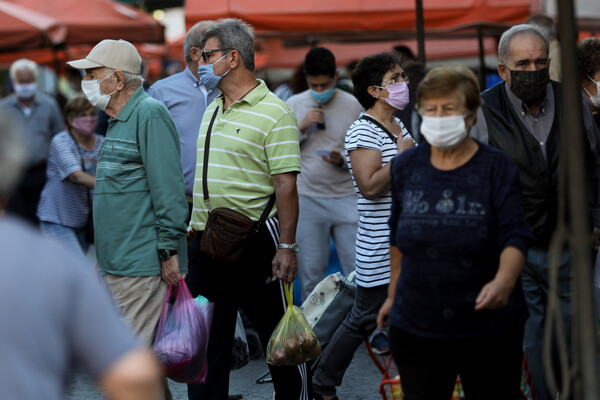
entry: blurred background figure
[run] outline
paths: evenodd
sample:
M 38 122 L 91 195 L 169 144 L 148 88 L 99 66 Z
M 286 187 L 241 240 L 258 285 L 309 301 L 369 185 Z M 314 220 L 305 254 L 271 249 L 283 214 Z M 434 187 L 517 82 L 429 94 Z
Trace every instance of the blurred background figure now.
M 221 91 L 215 88 L 208 88 L 199 81 L 198 66 L 204 64 L 201 52 L 203 31 L 214 23 L 213 21 L 200 21 L 191 28 L 186 35 L 183 50 L 187 66 L 184 70 L 164 79 L 158 81 L 148 89 L 147 93 L 164 104 L 174 119 L 180 137 L 180 157 L 183 170 L 186 189 L 186 197 L 189 208 L 188 222 L 191 217 L 193 188 L 196 168 L 197 141 L 202 117 L 206 108 Z
M 421 130 L 427 142 L 393 159 L 391 163 L 391 185 L 392 199 L 390 225 L 391 280 L 387 298 L 379 313 L 378 326 L 385 326 L 389 315 L 391 350 L 402 380 L 402 387 L 406 399 L 451 399 L 456 379 L 460 373 L 466 399 L 492 399 L 503 400 L 519 398 L 521 375 L 523 333 L 526 316 L 526 308 L 520 283 L 520 275 L 532 237 L 523 212 L 517 167 L 506 155 L 471 138 L 468 132 L 477 119 L 477 110 L 481 103 L 477 78 L 465 66 L 435 68 L 427 74 L 418 89 L 416 106 L 423 118 Z
M 288 81 L 281 84 L 277 87 L 273 93 L 282 100 L 286 101 L 290 97 L 295 94 L 302 92 L 308 89 L 308 87 L 305 74 L 304 63 L 299 64 L 292 75 Z
M 553 19 L 544 14 L 536 14 L 531 16 L 526 20 L 526 24 L 532 25 L 536 26 L 542 30 L 549 42 L 549 57 L 551 61 L 549 69 L 550 79 L 556 81 L 562 81 L 562 74 L 560 50 L 560 44 L 558 40 L 557 29 Z
M 578 44 L 579 74 L 580 83 L 583 93 L 588 100 L 591 108 L 594 120 L 600 130 L 600 38 L 595 37 L 591 37 L 583 40 Z
M 377 314 L 386 297 L 390 277 L 389 236 L 388 220 L 390 213 L 391 194 L 389 190 L 390 176 L 390 160 L 396 155 L 413 146 L 414 142 L 401 121 L 394 117 L 394 112 L 408 103 L 407 85 L 404 80 L 399 57 L 388 52 L 367 57 L 360 61 L 353 73 L 353 84 L 355 97 L 366 111 L 349 127 L 345 141 L 346 159 L 352 178 L 357 199 L 357 210 L 359 214 L 358 232 L 355 245 L 357 290 L 355 301 L 350 312 L 335 333 L 314 367 L 313 385 L 316 400 L 337 399 L 336 388 L 340 385 L 358 347 L 375 328 L 375 323 L 363 327 L 364 320 Z M 379 350 L 384 351 L 385 343 L 385 338 L 380 343 Z
M 329 261 L 330 249 L 330 239 L 333 239 L 343 272 L 347 277 L 355 268 L 355 245 L 358 222 L 358 215 L 355 195 L 350 174 L 343 155 L 345 135 L 352 122 L 356 120 L 363 109 L 354 96 L 334 86 L 338 77 L 334 55 L 330 50 L 320 47 L 314 47 L 306 55 L 304 65 L 306 79 L 309 89 L 291 97 L 287 101 L 298 122 L 302 173 L 298 175 L 297 182 L 299 198 L 299 216 L 296 237 L 299 248 L 307 250 L 297 253 L 299 273 L 304 300 L 308 297 L 314 288 L 323 278 Z
M 353 90 L 353 85 L 351 77 L 354 70 L 358 64 L 359 60 L 351 60 L 347 65 L 345 69 L 345 75 L 339 78 L 336 83 L 336 87 L 340 89 L 348 92 L 352 94 Z
M 77 253 L 85 256 L 89 242 L 93 238 L 86 237 L 87 224 L 91 223 L 92 202 L 98 154 L 104 140 L 103 136 L 96 135 L 94 131 L 98 123 L 98 118 L 95 107 L 88 101 L 85 95 L 79 94 L 67 101 L 64 111 L 64 118 L 66 125 L 66 129 L 54 136 L 50 144 L 47 169 L 47 180 L 42 192 L 37 212 L 42 233 L 46 235 L 56 237 Z
M 8 204 L 8 210 L 24 218 L 37 225 L 38 221 L 36 213 L 40 195 L 46 181 L 46 167 L 48 151 L 51 140 L 54 135 L 64 129 L 63 121 L 60 109 L 55 99 L 43 93 L 37 91 L 38 65 L 29 59 L 19 59 L 12 64 L 9 71 L 10 79 L 15 92 L 3 99 L 0 103 L 0 108 L 10 115 L 15 117 L 21 125 L 26 138 L 28 154 L 24 173 Z
M 56 400 L 65 398 L 67 378 L 75 367 L 83 368 L 99 381 L 108 399 L 134 399 L 145 400 L 156 399 L 159 392 L 160 369 L 152 356 L 140 346 L 121 321 L 107 292 L 91 271 L 81 268 L 81 260 L 53 239 L 43 237 L 29 226 L 9 215 L 3 215 L 4 205 L 0 201 L 0 250 L 4 254 L 0 269 L 3 278 L 0 282 L 0 319 L 11 323 L 3 323 L 0 333 L 0 384 L 3 398 L 27 400 L 42 399 Z M 0 200 L 9 197 L 26 160 L 26 150 L 17 126 L 5 112 L 0 113 Z M 21 284 L 24 271 L 27 271 L 27 285 Z M 36 246 L 32 252 L 32 242 Z

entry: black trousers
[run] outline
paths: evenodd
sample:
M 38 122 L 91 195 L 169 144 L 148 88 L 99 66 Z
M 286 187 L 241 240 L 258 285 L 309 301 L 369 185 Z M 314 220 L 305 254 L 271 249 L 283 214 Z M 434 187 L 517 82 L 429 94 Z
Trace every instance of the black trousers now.
M 270 220 L 252 237 L 239 262 L 235 264 L 226 264 L 213 261 L 198 249 L 203 232 L 197 232 L 188 249 L 190 268 L 187 284 L 193 296 L 202 295 L 215 304 L 207 355 L 208 371 L 205 384 L 188 384 L 188 396 L 190 400 L 227 400 L 228 394 L 232 347 L 238 308 L 242 309 L 258 333 L 263 349 L 267 348 L 268 341 L 273 331 L 283 315 L 287 306 L 281 282 L 264 283 L 272 276 L 271 263 L 276 251 L 276 241 L 269 231 Z M 305 363 L 298 366 L 269 366 L 277 400 L 312 400 L 312 381 Z
M 390 342 L 392 354 L 399 373 L 405 400 L 451 400 L 457 374 L 460 374 L 466 400 L 519 400 L 520 381 L 521 379 L 523 327 L 515 327 L 504 334 L 492 337 L 431 339 L 411 335 L 392 326 L 390 330 Z

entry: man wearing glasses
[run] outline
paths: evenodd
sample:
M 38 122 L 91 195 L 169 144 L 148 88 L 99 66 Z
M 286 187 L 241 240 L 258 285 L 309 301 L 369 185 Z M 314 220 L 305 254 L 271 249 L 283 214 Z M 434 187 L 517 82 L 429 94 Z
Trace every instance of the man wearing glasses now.
M 499 63 L 498 70 L 503 82 L 482 93 L 484 104 L 478 113 L 478 121 L 471 131 L 472 136 L 502 150 L 514 160 L 519 169 L 526 218 L 535 238 L 534 246 L 529 250 L 522 276 L 522 287 L 528 307 L 529 315 L 525 328 L 524 347 L 536 394 L 539 400 L 554 399 L 557 393 L 548 393 L 544 376 L 543 364 L 550 360 L 543 360 L 544 321 L 547 307 L 549 255 L 548 250 L 551 237 L 557 225 L 557 202 L 560 114 L 561 103 L 560 84 L 549 79 L 549 41 L 538 27 L 527 25 L 517 25 L 506 31 L 501 37 L 498 48 Z M 570 300 L 570 256 L 566 251 L 560 259 L 558 287 L 564 326 L 568 338 L 571 317 Z M 589 106 L 584 103 L 582 116 L 594 159 L 598 158 L 599 133 L 593 122 Z M 592 221 L 596 227 L 600 226 L 600 205 L 597 200 L 592 209 Z M 598 188 L 600 170 L 590 165 L 593 187 Z M 599 193 L 593 193 L 595 199 L 600 199 Z
M 206 64 L 199 67 L 200 81 L 208 87 L 217 87 L 222 93 L 207 108 L 202 121 L 198 142 L 197 164 L 191 225 L 197 232 L 189 246 L 190 266 L 188 286 L 193 296 L 202 295 L 215 304 L 207 355 L 208 373 L 204 384 L 189 384 L 188 391 L 189 399 L 218 400 L 227 398 L 233 339 L 238 308 L 241 307 L 257 331 L 264 349 L 266 349 L 269 338 L 285 311 L 286 305 L 283 294 L 283 282 L 293 282 L 297 272 L 295 233 L 298 216 L 298 197 L 296 187 L 296 175 L 300 170 L 297 120 L 287 105 L 270 92 L 263 81 L 256 79 L 254 61 L 254 36 L 251 28 L 239 19 L 223 19 L 204 31 L 202 55 Z M 225 207 L 236 211 L 255 221 L 259 220 L 274 193 L 276 201 L 265 222 L 248 240 L 239 261 L 229 262 L 217 261 L 199 249 L 209 212 L 209 206 L 204 200 L 203 185 L 208 189 L 210 209 Z M 269 366 L 277 400 L 308 399 L 312 390 L 310 374 L 305 363 L 295 366 Z M 210 139 L 209 147 L 205 145 L 207 134 Z M 207 168 L 205 182 L 203 178 L 203 168 Z M 209 155 L 205 163 L 205 151 Z
M 191 216 L 193 188 L 196 168 L 196 145 L 202 116 L 208 105 L 220 92 L 214 88 L 208 88 L 199 81 L 198 66 L 203 64 L 200 46 L 203 31 L 214 23 L 213 21 L 200 21 L 191 28 L 186 35 L 184 42 L 183 49 L 187 67 L 182 71 L 164 79 L 158 81 L 148 89 L 147 93 L 164 104 L 172 115 L 180 137 L 180 156 L 183 170 L 186 189 L 186 196 L 189 206 L 188 222 Z

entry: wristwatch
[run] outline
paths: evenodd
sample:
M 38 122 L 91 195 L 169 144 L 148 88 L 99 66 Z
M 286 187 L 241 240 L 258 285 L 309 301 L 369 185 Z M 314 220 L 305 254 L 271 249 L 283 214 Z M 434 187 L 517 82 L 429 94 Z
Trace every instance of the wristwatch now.
M 177 255 L 177 251 L 174 250 L 160 249 L 158 251 L 159 258 L 161 261 L 165 261 L 170 259 L 172 256 Z
M 297 244 L 297 243 L 290 244 L 280 243 L 278 245 L 278 249 L 286 249 L 290 250 L 295 254 L 293 255 L 297 255 L 299 248 Z

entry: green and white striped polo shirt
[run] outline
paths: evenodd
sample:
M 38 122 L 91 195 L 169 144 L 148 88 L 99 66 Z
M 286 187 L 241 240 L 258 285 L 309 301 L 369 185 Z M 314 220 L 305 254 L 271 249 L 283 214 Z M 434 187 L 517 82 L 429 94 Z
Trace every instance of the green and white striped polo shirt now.
M 223 112 L 223 96 L 219 96 L 208 107 L 203 117 L 198 140 L 197 164 L 195 177 L 193 209 L 191 224 L 194 229 L 203 231 L 208 214 L 208 210 L 204 202 L 202 181 L 205 139 L 209 124 L 217 106 L 219 107 L 211 133 L 207 180 L 211 208 L 226 207 L 240 212 L 254 220 L 258 220 L 274 190 L 272 175 L 281 173 L 300 172 L 300 157 L 297 120 L 287 104 L 270 92 L 263 80 L 258 80 L 259 85 L 241 100 L 236 101 Z M 276 213 L 275 205 L 270 216 Z

